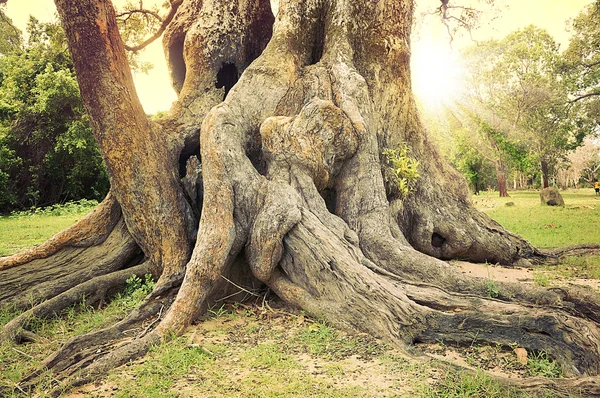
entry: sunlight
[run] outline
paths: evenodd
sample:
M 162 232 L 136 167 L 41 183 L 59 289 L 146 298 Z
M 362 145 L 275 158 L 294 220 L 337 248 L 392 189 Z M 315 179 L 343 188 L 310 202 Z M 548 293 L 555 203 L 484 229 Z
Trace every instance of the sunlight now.
M 437 44 L 429 43 L 422 43 L 416 42 L 413 51 L 411 63 L 413 90 L 418 99 L 425 105 L 429 107 L 436 107 L 444 105 L 449 105 L 458 99 L 463 91 L 464 87 L 464 70 L 461 64 L 460 59 L 456 53 L 451 51 L 446 47 Z

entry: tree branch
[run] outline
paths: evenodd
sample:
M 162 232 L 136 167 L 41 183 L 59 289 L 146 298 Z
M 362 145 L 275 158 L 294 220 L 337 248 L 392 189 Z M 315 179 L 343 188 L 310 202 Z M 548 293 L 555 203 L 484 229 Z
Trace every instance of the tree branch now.
M 134 46 L 124 45 L 125 49 L 129 51 L 136 52 L 142 50 L 161 36 L 174 17 L 178 8 L 182 4 L 183 0 L 170 0 L 171 7 L 167 15 L 163 18 L 157 13 L 153 11 L 141 9 L 133 10 L 119 14 L 118 17 L 121 17 L 126 15 L 130 16 L 134 13 L 142 13 L 146 15 L 151 15 L 158 19 L 158 20 L 162 22 L 158 30 L 150 37 L 141 43 Z M 140 2 L 140 6 L 142 5 Z
M 151 10 L 145 9 L 133 9 L 135 10 L 130 10 L 117 14 L 117 18 L 127 17 L 124 19 L 126 20 L 132 15 L 138 13 L 146 15 L 150 15 L 154 17 L 159 21 L 162 23 L 164 21 L 162 17 L 156 12 Z
M 588 93 L 580 96 L 568 102 L 573 103 L 574 103 L 584 99 L 587 98 L 595 96 L 600 96 L 600 92 L 591 92 L 593 93 Z
M 598 61 L 588 64 L 584 62 L 582 62 L 582 65 L 587 68 L 592 68 L 596 66 L 598 66 L 600 65 L 600 61 Z

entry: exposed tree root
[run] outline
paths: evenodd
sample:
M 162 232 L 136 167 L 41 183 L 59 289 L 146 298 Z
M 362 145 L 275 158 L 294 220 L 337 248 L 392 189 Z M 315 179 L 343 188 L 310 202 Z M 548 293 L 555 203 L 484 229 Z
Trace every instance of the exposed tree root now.
M 31 340 L 32 336 L 25 329 L 33 318 L 42 319 L 58 315 L 66 308 L 81 302 L 85 300 L 86 304 L 93 306 L 100 303 L 125 286 L 125 282 L 132 274 L 142 278 L 151 270 L 146 262 L 137 266 L 103 275 L 91 279 L 78 285 L 39 304 L 15 318 L 5 325 L 0 333 L 0 343 L 4 340 L 9 340 L 19 343 L 27 340 Z
M 83 248 L 101 244 L 105 241 L 119 221 L 121 217 L 120 207 L 113 195 L 109 192 L 105 199 L 91 212 L 82 219 L 67 229 L 60 232 L 42 244 L 26 251 L 7 257 L 0 257 L 0 272 L 23 264 L 32 262 L 33 260 L 46 258 L 55 254 L 60 250 L 66 247 L 79 247 Z
M 111 369 L 119 366 L 146 353 L 152 344 L 157 342 L 161 339 L 152 329 L 162 317 L 172 302 L 177 289 L 174 289 L 168 293 L 159 297 L 151 295 L 136 309 L 121 321 L 107 328 L 76 337 L 72 339 L 42 363 L 40 369 L 22 380 L 19 386 L 25 390 L 33 390 L 39 377 L 48 371 L 52 372 L 56 381 L 61 383 L 57 388 L 57 393 L 71 386 L 80 385 L 105 375 Z
M 501 382 L 510 387 L 518 388 L 522 391 L 530 392 L 534 392 L 542 390 L 553 397 L 572 397 L 576 396 L 583 397 L 600 397 L 600 381 L 598 376 L 592 377 L 568 378 L 553 379 L 538 377 L 523 379 L 506 379 L 498 378 Z
M 84 281 L 119 270 L 129 265 L 139 252 L 139 248 L 129 234 L 124 222 L 120 220 L 114 227 L 106 239 L 97 245 L 86 247 L 76 247 L 66 246 L 45 258 L 35 259 L 27 263 L 1 271 L 0 286 L 0 305 L 24 309 L 29 308 L 42 301 L 53 297 Z
M 566 256 L 598 255 L 600 255 L 600 245 L 596 244 L 584 244 L 580 245 L 576 245 L 558 248 L 539 250 L 549 259 L 545 262 L 550 263 L 559 263 L 561 259 Z

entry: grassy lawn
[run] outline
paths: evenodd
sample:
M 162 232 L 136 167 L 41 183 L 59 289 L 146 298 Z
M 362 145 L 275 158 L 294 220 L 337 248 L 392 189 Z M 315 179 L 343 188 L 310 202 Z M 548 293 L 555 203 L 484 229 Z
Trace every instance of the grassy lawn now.
M 25 212 L 16 213 L 10 216 L 6 216 L 0 217 L 0 256 L 7 256 L 32 247 L 43 242 L 55 234 L 65 229 L 82 218 L 96 206 L 98 202 L 82 200 L 78 202 Z
M 497 192 L 483 192 L 479 195 L 473 197 L 476 206 L 509 230 L 524 237 L 535 246 L 543 248 L 558 247 L 588 243 L 600 243 L 600 196 L 595 196 L 592 188 L 575 191 L 571 190 L 561 192 L 565 202 L 565 208 L 540 205 L 539 191 L 521 191 L 509 192 L 510 198 L 499 198 Z M 513 202 L 515 206 L 506 206 L 506 202 Z

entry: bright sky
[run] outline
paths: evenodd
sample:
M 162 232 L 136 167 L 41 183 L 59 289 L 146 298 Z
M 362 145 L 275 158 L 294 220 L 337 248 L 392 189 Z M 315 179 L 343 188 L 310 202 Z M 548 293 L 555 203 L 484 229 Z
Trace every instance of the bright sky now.
M 177 97 L 170 83 L 167 66 L 162 48 L 162 43 L 160 39 L 150 45 L 143 53 L 140 60 L 150 62 L 155 66 L 148 74 L 138 73 L 134 74 L 134 78 L 138 95 L 147 114 L 153 114 L 159 111 L 168 110 Z M 55 20 L 56 7 L 53 0 L 9 0 L 7 4 L 7 15 L 12 18 L 15 25 L 24 31 L 30 14 L 34 15 L 38 19 L 45 22 Z M 143 4 L 161 3 L 161 0 L 146 0 Z M 113 4 L 117 5 L 125 3 L 125 0 L 113 0 Z
M 423 25 L 419 27 L 413 43 L 412 66 L 413 88 L 418 98 L 431 110 L 456 98 L 460 93 L 462 86 L 462 71 L 460 58 L 458 54 L 460 49 L 475 44 L 467 34 L 455 38 L 451 47 L 446 28 L 433 17 L 428 17 Z M 500 39 L 512 32 L 532 24 L 547 30 L 560 45 L 561 50 L 566 49 L 568 42 L 567 21 L 579 14 L 583 7 L 593 2 L 592 0 L 495 0 L 502 7 L 496 19 L 485 21 L 479 29 L 473 32 L 473 40 L 482 41 L 493 39 Z M 431 9 L 439 5 L 439 0 L 422 0 L 420 4 Z
M 473 43 L 465 37 L 455 39 L 451 50 L 446 30 L 434 17 L 429 17 L 420 29 L 419 34 L 413 44 L 413 82 L 416 93 L 425 101 L 445 101 L 460 89 L 460 63 L 456 53 L 459 48 Z M 593 0 L 495 0 L 499 4 L 506 5 L 499 17 L 474 33 L 474 38 L 479 41 L 494 38 L 500 39 L 515 30 L 533 24 L 545 29 L 560 43 L 563 50 L 567 45 L 569 36 L 565 29 L 567 19 L 575 17 L 584 6 L 593 2 Z M 160 40 L 158 40 L 145 51 L 142 59 L 153 63 L 155 67 L 148 75 L 136 73 L 135 78 L 138 94 L 147 113 L 154 113 L 160 110 L 167 110 L 176 97 L 169 80 Z M 49 21 L 54 19 L 55 8 L 53 0 L 9 0 L 7 4 L 7 13 L 18 27 L 24 31 L 29 13 L 43 21 Z M 417 0 L 418 4 L 433 8 L 439 4 L 439 0 Z M 114 3 L 122 3 L 124 0 L 115 0 Z M 150 4 L 152 0 L 145 0 Z

